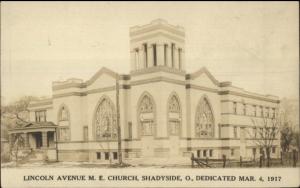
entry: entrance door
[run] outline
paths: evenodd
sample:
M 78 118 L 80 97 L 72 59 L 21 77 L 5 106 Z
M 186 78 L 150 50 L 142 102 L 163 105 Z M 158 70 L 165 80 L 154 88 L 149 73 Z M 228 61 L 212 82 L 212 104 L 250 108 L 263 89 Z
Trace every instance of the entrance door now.
M 175 157 L 179 156 L 180 140 L 179 141 L 180 127 L 180 123 L 177 119 L 175 120 L 169 120 L 169 129 L 170 139 L 170 155 L 171 157 Z
M 171 157 L 178 157 L 179 155 L 179 150 L 180 144 L 178 136 L 170 136 L 170 153 Z
M 152 121 L 142 121 L 141 123 L 142 129 L 141 146 L 142 152 L 142 156 L 145 157 L 150 157 L 154 155 L 153 146 L 154 139 L 153 138 L 153 132 Z
M 33 137 L 35 138 L 35 143 L 36 149 L 40 149 L 42 146 L 42 136 L 41 132 L 35 132 L 37 133 L 33 133 Z

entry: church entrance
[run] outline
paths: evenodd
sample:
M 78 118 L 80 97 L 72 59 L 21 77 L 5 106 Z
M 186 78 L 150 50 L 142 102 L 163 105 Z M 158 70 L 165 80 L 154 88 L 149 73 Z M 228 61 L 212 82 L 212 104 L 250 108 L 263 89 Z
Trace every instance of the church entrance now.
M 139 104 L 138 113 L 139 131 L 141 138 L 141 147 L 142 157 L 153 157 L 154 155 L 154 144 L 153 146 L 155 131 L 155 107 L 154 102 L 151 96 L 147 93 L 145 93 L 141 98 Z
M 170 139 L 169 137 L 170 143 L 170 155 L 171 157 L 175 157 L 179 156 L 180 141 L 179 138 L 180 122 L 178 120 L 172 121 L 170 119 L 169 123 L 170 131 L 169 129 L 170 135 Z
M 170 157 L 178 157 L 180 154 L 179 149 L 180 151 L 180 138 L 179 140 L 181 129 L 181 108 L 179 100 L 179 98 L 176 93 L 172 93 L 174 94 L 171 94 L 169 99 L 168 102 L 168 128 L 170 144 Z
M 141 143 L 142 155 L 144 157 L 150 157 L 154 155 L 153 150 L 153 140 L 154 142 L 153 133 L 153 121 L 151 120 L 143 120 L 145 121 L 141 121 L 142 131 Z

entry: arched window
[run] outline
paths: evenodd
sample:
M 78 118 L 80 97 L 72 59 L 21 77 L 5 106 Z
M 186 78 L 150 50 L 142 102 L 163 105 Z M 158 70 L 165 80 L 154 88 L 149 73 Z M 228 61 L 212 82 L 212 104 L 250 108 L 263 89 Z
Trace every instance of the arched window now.
M 96 140 L 102 140 L 109 139 L 116 140 L 117 138 L 116 116 L 116 113 L 115 108 L 112 102 L 109 98 L 105 97 L 103 97 L 100 101 L 97 107 L 95 114 L 94 120 L 95 132 L 95 136 Z
M 154 102 L 151 96 L 147 93 L 143 95 L 139 101 L 138 110 L 138 122 L 140 127 L 139 129 L 141 130 L 140 133 L 142 136 L 151 136 L 154 134 L 155 128 L 154 130 L 155 122 L 155 107 Z
M 63 105 L 60 109 L 59 116 L 59 121 L 68 121 L 69 119 L 69 112 L 66 107 L 66 106 Z
M 174 93 L 175 94 L 171 94 L 171 96 L 168 101 L 168 127 L 169 135 L 180 135 L 181 115 L 181 109 L 179 100 L 178 96 Z
M 202 137 L 206 138 L 209 137 L 213 137 L 214 129 L 214 119 L 212 110 L 210 105 L 206 97 L 203 97 L 199 102 L 197 106 L 196 112 L 195 125 L 195 129 L 196 137 Z
M 58 137 L 60 141 L 65 141 L 70 140 L 70 116 L 69 111 L 66 105 L 63 104 L 59 109 L 58 114 L 58 123 L 59 127 L 58 132 Z

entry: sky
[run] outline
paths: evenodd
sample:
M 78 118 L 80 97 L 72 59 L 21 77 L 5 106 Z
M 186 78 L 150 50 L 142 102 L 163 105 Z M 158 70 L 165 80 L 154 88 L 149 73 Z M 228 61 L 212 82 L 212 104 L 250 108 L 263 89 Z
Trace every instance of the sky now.
M 173 25 L 184 26 L 186 34 L 185 47 L 186 69 L 187 73 L 194 72 L 204 66 L 220 81 L 231 81 L 234 86 L 240 87 L 249 91 L 291 98 L 299 98 L 299 11 L 297 2 L 156 2 L 1 2 L 1 102 L 6 104 L 15 100 L 24 95 L 45 96 L 52 96 L 52 82 L 75 77 L 88 80 L 102 67 L 106 67 L 114 71 L 124 74 L 128 74 L 130 70 L 129 37 L 129 28 L 136 25 L 142 25 L 150 23 L 154 19 L 161 18 Z

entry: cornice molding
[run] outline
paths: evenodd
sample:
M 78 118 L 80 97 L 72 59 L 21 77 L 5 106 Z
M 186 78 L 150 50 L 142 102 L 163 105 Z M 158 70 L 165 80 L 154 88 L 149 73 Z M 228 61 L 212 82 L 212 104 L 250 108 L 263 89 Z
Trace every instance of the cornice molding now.
M 177 69 L 171 68 L 166 66 L 158 65 L 160 66 L 155 66 L 142 69 L 136 70 L 130 72 L 130 75 L 133 77 L 141 75 L 149 74 L 150 73 L 163 72 L 175 74 L 181 76 L 185 76 L 185 71 Z
M 260 96 L 256 96 L 248 94 L 238 92 L 234 91 L 227 90 L 225 91 L 219 91 L 218 94 L 221 95 L 233 95 L 243 97 L 255 99 L 260 100 L 266 101 L 267 102 L 280 103 L 280 100 L 271 99 L 266 97 Z

